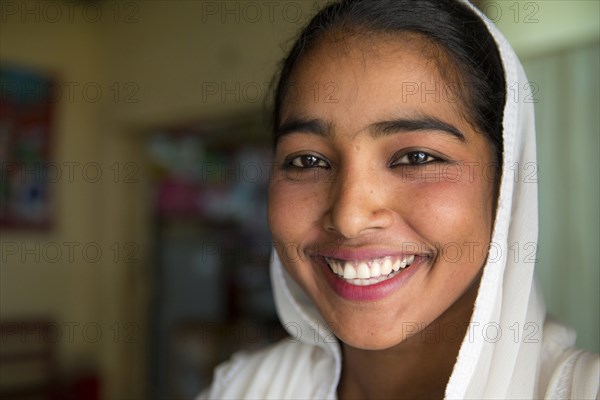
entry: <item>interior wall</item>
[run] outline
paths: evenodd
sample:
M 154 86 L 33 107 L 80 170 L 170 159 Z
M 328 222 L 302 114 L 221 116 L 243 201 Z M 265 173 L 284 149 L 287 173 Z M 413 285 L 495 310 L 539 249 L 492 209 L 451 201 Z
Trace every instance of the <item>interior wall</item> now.
M 98 125 L 102 117 L 98 105 L 89 99 L 96 99 L 96 94 L 83 92 L 83 87 L 90 84 L 105 87 L 102 50 L 98 43 L 97 28 L 81 19 L 74 19 L 71 23 L 55 22 L 41 17 L 34 7 L 29 14 L 8 14 L 3 2 L 0 28 L 1 60 L 3 65 L 10 64 L 36 69 L 43 73 L 50 73 L 56 80 L 57 94 L 51 158 L 58 164 L 60 177 L 51 187 L 56 200 L 55 224 L 47 231 L 16 231 L 2 230 L 1 239 L 3 252 L 0 285 L 2 296 L 0 307 L 3 319 L 17 319 L 49 316 L 57 322 L 62 335 L 57 344 L 60 357 L 68 368 L 74 368 L 81 364 L 93 363 L 97 355 L 98 344 L 89 339 L 95 339 L 95 325 L 91 325 L 88 337 L 83 331 L 85 324 L 98 324 L 97 314 L 101 306 L 95 282 L 105 260 L 87 263 L 86 259 L 96 260 L 96 254 L 82 252 L 83 248 L 95 250 L 97 245 L 108 251 L 101 243 L 101 235 L 97 227 L 101 221 L 102 197 L 100 181 L 96 182 L 96 168 L 86 169 L 87 164 L 100 161 L 99 147 L 102 136 Z M 104 334 L 110 328 L 104 326 Z M 25 5 L 15 2 L 18 7 Z
M 482 2 L 481 8 L 485 13 L 505 35 L 519 56 L 525 59 L 579 44 L 597 40 L 599 29 L 600 2 L 595 1 L 582 0 L 540 1 L 522 0 L 510 1 L 506 0 L 496 1 L 487 0 Z
M 138 90 L 132 103 L 115 105 L 109 117 L 118 122 L 149 125 L 162 121 L 196 120 L 200 116 L 212 117 L 242 110 L 254 109 L 260 111 L 269 95 L 269 88 L 275 68 L 289 39 L 312 13 L 317 2 L 219 2 L 176 1 L 138 2 L 138 22 L 129 24 L 104 25 L 103 38 L 110 44 L 111 57 L 107 60 L 113 79 L 122 82 L 132 82 Z

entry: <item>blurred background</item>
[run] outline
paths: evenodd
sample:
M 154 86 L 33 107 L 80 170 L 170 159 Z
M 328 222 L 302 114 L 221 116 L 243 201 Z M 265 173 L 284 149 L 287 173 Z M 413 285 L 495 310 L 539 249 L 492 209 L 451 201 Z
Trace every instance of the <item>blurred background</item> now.
M 0 270 L 0 394 L 5 398 L 61 398 L 88 399 L 191 398 L 210 382 L 213 367 L 239 348 L 254 348 L 283 337 L 274 311 L 267 269 L 270 247 L 265 218 L 265 187 L 269 169 L 270 143 L 264 105 L 269 100 L 271 79 L 290 39 L 324 1 L 51 1 L 0 1 L 0 224 L 1 265 Z M 540 199 L 540 235 L 537 272 L 550 312 L 577 329 L 579 347 L 599 351 L 600 218 L 599 213 L 599 79 L 600 9 L 597 1 L 478 1 L 478 5 L 508 37 L 525 65 L 536 104 L 538 164 Z M 520 243 L 515 250 L 525 256 L 533 249 Z

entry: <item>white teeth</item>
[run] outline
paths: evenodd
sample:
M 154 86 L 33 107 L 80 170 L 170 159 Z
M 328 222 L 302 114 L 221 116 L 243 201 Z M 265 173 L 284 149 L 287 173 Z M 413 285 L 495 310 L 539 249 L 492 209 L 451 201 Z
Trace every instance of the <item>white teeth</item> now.
M 368 279 L 372 276 L 370 272 L 369 267 L 365 262 L 361 262 L 358 266 L 356 273 L 357 278 L 364 279 Z
M 335 262 L 336 263 L 331 263 L 329 264 L 332 268 L 334 272 L 335 273 L 341 276 L 342 274 L 343 276 L 343 270 L 339 263 Z
M 370 274 L 369 277 L 372 278 L 376 278 L 380 276 L 381 274 L 381 270 L 380 263 L 376 262 L 372 262 L 370 270 Z
M 381 266 L 381 275 L 389 275 L 392 271 L 392 262 L 390 258 L 386 258 Z
M 345 279 L 350 283 L 359 286 L 375 284 L 395 276 L 397 272 L 414 262 L 415 256 L 411 255 L 400 259 L 389 256 L 378 259 L 357 262 L 355 261 L 343 261 L 327 258 L 325 260 L 332 271 L 340 277 Z
M 346 262 L 344 268 L 343 275 L 344 279 L 352 279 L 356 278 L 357 274 L 355 269 L 350 262 Z

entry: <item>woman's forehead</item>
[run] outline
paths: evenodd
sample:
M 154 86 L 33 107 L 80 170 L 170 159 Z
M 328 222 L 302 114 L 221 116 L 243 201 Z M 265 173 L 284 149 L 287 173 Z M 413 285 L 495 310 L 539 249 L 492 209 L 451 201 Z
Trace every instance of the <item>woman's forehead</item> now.
M 386 120 L 401 115 L 421 115 L 441 119 L 450 119 L 453 125 L 463 118 L 463 102 L 457 89 L 462 85 L 446 80 L 439 71 L 437 60 L 432 60 L 432 50 L 422 51 L 428 44 L 417 43 L 414 35 L 405 41 L 395 35 L 382 35 L 376 40 L 369 38 L 365 39 L 354 36 L 344 40 L 328 40 L 310 50 L 297 66 L 290 80 L 286 96 L 282 106 L 281 121 L 299 116 L 307 118 L 316 118 L 337 123 L 352 120 L 367 125 L 379 120 Z
M 365 68 L 382 64 L 389 64 L 400 70 L 407 63 L 418 64 L 432 74 L 442 78 L 448 79 L 448 70 L 452 67 L 453 72 L 458 72 L 451 58 L 445 50 L 424 35 L 411 32 L 387 33 L 386 32 L 361 34 L 357 32 L 344 35 L 333 32 L 325 35 L 315 43 L 300 57 L 291 77 L 293 79 L 306 68 L 316 67 L 318 71 L 322 68 L 351 60 L 355 61 L 354 66 Z

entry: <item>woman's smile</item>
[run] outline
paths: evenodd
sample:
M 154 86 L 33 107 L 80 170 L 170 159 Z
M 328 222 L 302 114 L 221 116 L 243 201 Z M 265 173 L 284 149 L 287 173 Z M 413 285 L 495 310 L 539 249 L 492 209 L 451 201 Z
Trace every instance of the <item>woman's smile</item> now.
M 325 278 L 335 292 L 344 299 L 352 301 L 375 301 L 385 297 L 409 282 L 410 277 L 424 264 L 428 261 L 427 257 L 411 255 L 404 256 L 388 256 L 375 259 L 353 260 L 335 260 L 327 258 L 315 258 L 315 262 L 319 264 L 324 270 Z
M 373 247 L 366 247 L 352 248 L 336 245 L 323 248 L 311 249 L 307 250 L 307 256 L 315 266 L 324 275 L 323 279 L 327 281 L 332 289 L 342 298 L 352 301 L 375 301 L 391 294 L 394 290 L 407 283 L 408 279 L 424 264 L 430 262 L 433 258 L 431 252 L 417 252 L 413 250 L 419 246 L 406 247 L 406 251 L 400 251 L 403 246 Z
M 415 255 L 391 256 L 385 256 L 374 259 L 354 260 L 343 260 L 326 257 L 323 259 L 329 267 L 338 277 L 347 281 L 348 283 L 359 286 L 369 286 L 390 279 L 400 271 L 412 265 L 415 260 Z

